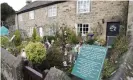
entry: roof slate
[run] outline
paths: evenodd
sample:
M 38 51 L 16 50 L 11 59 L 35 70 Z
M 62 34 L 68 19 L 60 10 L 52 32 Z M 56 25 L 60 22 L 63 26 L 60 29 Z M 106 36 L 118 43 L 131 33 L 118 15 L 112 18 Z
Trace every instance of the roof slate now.
M 26 12 L 31 10 L 33 10 L 37 8 L 40 8 L 45 6 L 51 5 L 55 3 L 58 3 L 63 1 L 34 1 L 34 2 L 32 2 L 24 6 L 23 8 L 22 8 L 17 12 L 18 15 L 20 13 Z M 63 2 L 64 2 L 64 1 Z

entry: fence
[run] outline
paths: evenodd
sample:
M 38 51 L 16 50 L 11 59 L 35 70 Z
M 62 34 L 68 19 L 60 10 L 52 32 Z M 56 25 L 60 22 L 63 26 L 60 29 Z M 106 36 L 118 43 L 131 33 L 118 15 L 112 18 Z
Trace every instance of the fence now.
M 44 80 L 44 75 L 43 75 L 35 70 L 28 66 L 24 66 L 24 80 Z

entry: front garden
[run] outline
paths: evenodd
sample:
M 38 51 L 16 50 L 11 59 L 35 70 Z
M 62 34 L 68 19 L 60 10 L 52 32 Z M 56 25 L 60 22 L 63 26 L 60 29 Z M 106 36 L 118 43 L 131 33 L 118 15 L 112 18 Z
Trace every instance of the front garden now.
M 65 72 L 70 76 L 70 74 L 72 70 L 74 64 L 74 60 L 70 60 L 70 56 L 74 54 L 73 47 L 76 45 L 81 41 L 83 41 L 84 44 L 97 45 L 101 46 L 105 46 L 106 43 L 104 39 L 101 39 L 97 34 L 99 33 L 93 32 L 88 33 L 85 39 L 82 39 L 80 32 L 79 35 L 76 35 L 71 29 L 64 27 L 59 31 L 55 33 L 55 36 L 44 36 L 42 39 L 37 33 L 36 28 L 34 28 L 33 32 L 32 37 L 22 38 L 21 34 L 19 30 L 16 30 L 13 35 L 9 36 L 1 36 L 1 47 L 6 49 L 16 56 L 21 55 L 23 49 L 24 50 L 25 50 L 28 61 L 30 66 L 36 70 L 40 72 L 42 72 L 46 69 L 50 69 L 50 67 L 54 67 L 54 66 L 59 69 L 64 71 Z M 125 34 L 124 36 L 123 34 L 125 33 L 124 30 L 125 30 L 122 26 L 122 29 L 115 42 L 112 49 L 110 51 L 109 49 L 108 55 L 109 55 L 105 60 L 105 61 L 102 73 L 102 78 L 104 79 L 108 79 L 118 67 L 119 63 L 120 65 L 120 60 L 122 56 L 127 50 L 127 45 L 128 45 Z M 12 40 L 11 38 L 14 34 L 15 36 Z M 62 63 L 65 61 L 67 63 Z M 49 41 L 50 45 L 48 43 Z

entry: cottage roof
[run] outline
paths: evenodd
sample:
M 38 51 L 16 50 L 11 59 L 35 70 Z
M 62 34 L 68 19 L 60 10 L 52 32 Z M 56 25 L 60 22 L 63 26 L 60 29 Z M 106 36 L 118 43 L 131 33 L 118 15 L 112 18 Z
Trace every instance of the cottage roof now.
M 64 2 L 66 0 L 62 1 L 35 1 L 30 3 L 26 5 L 17 12 L 17 14 L 23 13 L 29 11 L 37 9 L 43 7 L 47 6 L 58 3 Z

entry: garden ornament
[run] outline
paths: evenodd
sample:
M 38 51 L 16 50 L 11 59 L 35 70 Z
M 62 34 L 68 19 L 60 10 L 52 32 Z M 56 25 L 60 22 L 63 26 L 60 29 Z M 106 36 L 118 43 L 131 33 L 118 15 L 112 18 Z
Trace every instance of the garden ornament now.
M 23 48 L 21 55 L 22 58 L 26 59 L 26 53 L 24 49 Z

